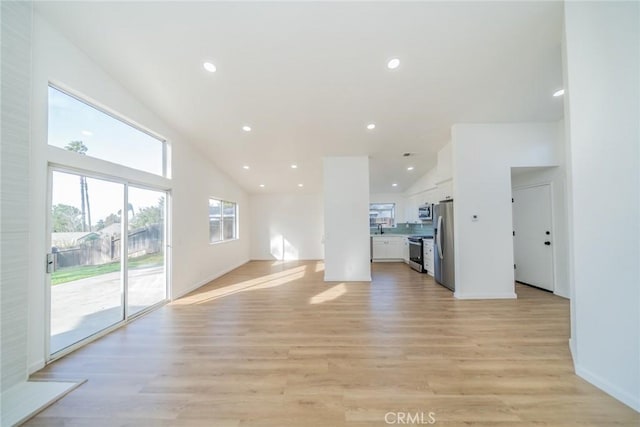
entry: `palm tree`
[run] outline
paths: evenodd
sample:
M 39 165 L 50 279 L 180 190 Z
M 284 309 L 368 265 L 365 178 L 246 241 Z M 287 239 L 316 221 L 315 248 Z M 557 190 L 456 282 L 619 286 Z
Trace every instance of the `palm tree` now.
M 81 204 L 82 231 L 90 231 L 92 230 L 88 186 L 86 177 L 80 176 Z M 82 141 L 72 141 L 64 147 L 69 151 L 75 152 L 81 155 L 86 155 L 88 149 Z M 87 229 L 87 219 L 88 221 L 88 230 Z M 86 207 L 86 216 L 85 213 L 85 205 Z

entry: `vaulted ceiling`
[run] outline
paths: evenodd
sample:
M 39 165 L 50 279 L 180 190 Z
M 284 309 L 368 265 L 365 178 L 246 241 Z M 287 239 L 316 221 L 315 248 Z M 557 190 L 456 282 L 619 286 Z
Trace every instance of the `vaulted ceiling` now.
M 437 151 L 450 139 L 450 125 L 463 122 L 513 122 L 558 120 L 563 116 L 562 101 L 550 95 L 562 86 L 561 55 L 562 4 L 558 2 L 339 2 L 40 2 L 36 10 L 158 116 L 200 148 L 224 171 L 249 192 L 317 192 L 322 190 L 322 156 L 367 155 L 371 158 L 371 192 L 402 192 L 435 164 Z M 202 67 L 206 60 L 216 65 L 216 73 L 209 73 Z M 392 58 L 400 59 L 399 67 L 390 71 L 386 63 Z M 375 122 L 374 130 L 365 127 Z M 248 124 L 250 133 L 241 129 Z

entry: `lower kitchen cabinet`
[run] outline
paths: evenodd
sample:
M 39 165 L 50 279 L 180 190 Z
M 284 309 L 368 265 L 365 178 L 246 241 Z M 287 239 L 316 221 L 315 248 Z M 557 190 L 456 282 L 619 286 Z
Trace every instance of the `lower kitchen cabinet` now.
M 400 261 L 404 259 L 404 249 L 403 244 L 407 237 L 401 236 L 372 236 L 372 257 L 373 261 Z
M 423 239 L 423 258 L 424 266 L 426 270 L 429 275 L 434 276 L 434 246 L 433 239 Z

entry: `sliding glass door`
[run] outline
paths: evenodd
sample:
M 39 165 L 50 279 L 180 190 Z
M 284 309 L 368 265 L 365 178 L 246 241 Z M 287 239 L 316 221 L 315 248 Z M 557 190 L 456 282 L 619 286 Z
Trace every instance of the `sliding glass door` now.
M 50 236 L 51 240 L 50 267 L 50 331 L 49 354 L 54 355 L 166 299 L 167 293 L 165 245 L 166 192 L 133 187 L 126 183 L 95 178 L 72 172 L 53 170 L 51 176 Z
M 127 266 L 128 288 L 128 314 L 133 315 L 157 303 L 166 299 L 165 256 L 165 237 L 165 194 L 166 193 L 128 186 L 128 206 L 130 210 L 131 219 L 128 225 L 128 253 Z

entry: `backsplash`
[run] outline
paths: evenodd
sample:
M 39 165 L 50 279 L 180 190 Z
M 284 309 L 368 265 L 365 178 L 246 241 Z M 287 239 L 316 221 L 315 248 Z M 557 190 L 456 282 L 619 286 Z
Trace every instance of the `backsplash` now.
M 433 231 L 434 227 L 432 222 L 427 222 L 422 224 L 408 223 L 401 223 L 397 224 L 397 227 L 391 228 L 383 228 L 384 234 L 407 235 L 433 235 Z M 378 233 L 378 229 L 375 226 L 370 229 L 370 234 L 374 234 Z

